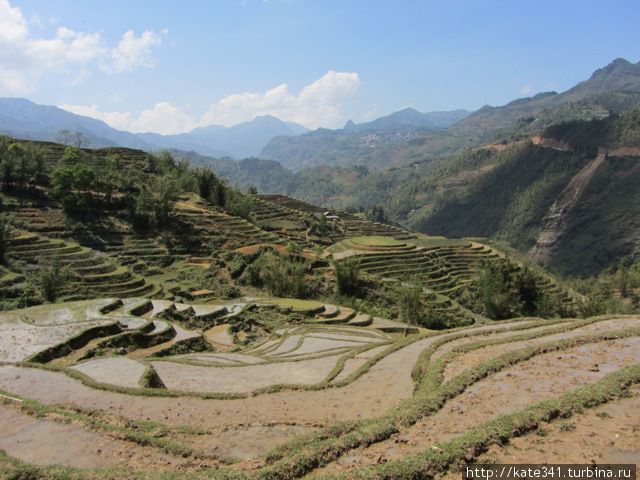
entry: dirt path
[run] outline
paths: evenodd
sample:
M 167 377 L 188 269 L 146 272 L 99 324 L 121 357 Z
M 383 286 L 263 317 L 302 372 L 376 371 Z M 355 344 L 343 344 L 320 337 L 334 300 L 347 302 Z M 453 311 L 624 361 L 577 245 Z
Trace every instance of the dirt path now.
M 366 448 L 358 449 L 317 471 L 318 475 L 395 460 L 418 453 L 436 443 L 447 441 L 490 419 L 506 413 L 522 409 L 534 402 L 557 397 L 567 391 L 588 383 L 592 383 L 621 368 L 640 362 L 640 338 L 627 338 L 618 340 L 584 345 L 560 352 L 553 352 L 534 357 L 530 360 L 502 371 L 469 387 L 462 394 L 447 402 L 441 410 L 389 439 Z
M 157 449 L 115 439 L 100 434 L 73 423 L 60 423 L 50 420 L 33 418 L 9 406 L 0 404 L 0 450 L 4 450 L 9 455 L 26 462 L 38 465 L 49 465 L 56 464 L 80 468 L 101 467 L 119 465 L 139 470 L 172 469 L 187 463 L 184 458 L 170 456 Z

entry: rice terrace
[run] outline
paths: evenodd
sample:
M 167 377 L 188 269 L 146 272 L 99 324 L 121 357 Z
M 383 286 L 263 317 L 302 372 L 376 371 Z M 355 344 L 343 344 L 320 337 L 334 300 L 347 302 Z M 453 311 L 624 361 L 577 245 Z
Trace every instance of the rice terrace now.
M 577 465 L 584 472 L 636 471 L 640 455 L 640 64 L 621 58 L 637 56 L 639 8 L 635 2 L 535 2 L 534 9 L 508 2 L 319 1 L 164 2 L 115 0 L 98 15 L 93 2 L 0 0 L 0 480 L 106 480 L 481 479 L 469 467 Z

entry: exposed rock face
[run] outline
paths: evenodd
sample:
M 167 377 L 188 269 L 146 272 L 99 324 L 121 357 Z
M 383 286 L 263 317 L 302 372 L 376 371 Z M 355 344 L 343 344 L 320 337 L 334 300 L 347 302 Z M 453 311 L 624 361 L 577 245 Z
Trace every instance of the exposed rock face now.
M 560 195 L 553 203 L 544 219 L 544 225 L 537 238 L 536 245 L 529 251 L 529 257 L 537 263 L 544 265 L 549 265 L 555 249 L 565 232 L 566 231 L 568 214 L 578 201 L 595 173 L 605 160 L 606 156 L 604 153 L 599 153 L 594 159 L 577 173 L 566 186 Z

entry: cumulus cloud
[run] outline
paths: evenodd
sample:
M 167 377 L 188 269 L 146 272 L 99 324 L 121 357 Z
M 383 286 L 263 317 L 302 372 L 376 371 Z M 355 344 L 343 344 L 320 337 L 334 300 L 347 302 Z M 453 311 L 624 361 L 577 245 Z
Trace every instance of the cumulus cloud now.
M 144 110 L 136 116 L 129 112 L 115 111 L 109 112 L 101 111 L 97 105 L 84 105 L 62 104 L 60 108 L 76 114 L 95 118 L 103 121 L 114 128 L 139 133 L 153 132 L 165 135 L 183 133 L 189 131 L 198 126 L 198 121 L 194 119 L 175 106 L 168 102 L 157 102 L 153 108 Z
M 257 92 L 248 92 L 229 95 L 213 104 L 203 116 L 201 120 L 201 125 L 218 124 L 228 126 L 250 120 L 259 115 L 273 115 L 285 121 L 290 121 L 302 124 L 310 128 L 315 128 L 320 126 L 333 127 L 341 125 L 346 119 L 343 112 L 343 102 L 350 98 L 359 88 L 361 83 L 358 74 L 354 72 L 341 72 L 329 71 L 319 79 L 304 87 L 299 94 L 292 93 L 287 84 L 281 84 L 263 93 Z
M 11 43 L 23 41 L 27 36 L 28 32 L 27 23 L 22 14 L 19 8 L 13 7 L 9 4 L 8 0 L 0 0 L 0 43 Z
M 100 111 L 97 105 L 83 105 L 63 104 L 58 107 L 75 114 L 89 117 L 101 120 L 116 129 L 125 130 L 129 129 L 131 124 L 131 114 L 128 112 L 106 112 Z
M 136 120 L 132 122 L 129 130 L 133 132 L 151 132 L 163 134 L 174 134 L 187 132 L 198 126 L 198 122 L 178 108 L 167 102 L 159 102 L 151 109 L 142 111 Z
M 309 128 L 341 126 L 346 120 L 343 110 L 343 105 L 359 88 L 361 83 L 357 73 L 328 71 L 324 76 L 303 88 L 298 95 L 291 93 L 286 84 L 281 84 L 263 93 L 249 92 L 230 95 L 214 103 L 199 119 L 195 118 L 169 102 L 164 101 L 156 103 L 153 108 L 144 110 L 138 115 L 123 111 L 107 112 L 102 111 L 95 105 L 80 105 L 64 104 L 59 107 L 74 113 L 99 119 L 116 128 L 133 132 L 151 132 L 163 134 L 175 134 L 187 132 L 197 127 L 215 124 L 230 126 L 247 121 L 261 115 L 273 115 L 284 121 L 297 122 Z
M 134 32 L 130 30 L 123 35 L 117 47 L 111 50 L 111 55 L 112 63 L 104 65 L 102 68 L 109 72 L 115 72 L 119 73 L 133 70 L 140 67 L 154 67 L 156 63 L 153 53 L 153 49 L 160 46 L 162 42 L 162 36 L 167 34 L 167 30 L 163 30 L 159 35 L 151 31 L 145 31 L 137 38 Z
M 153 50 L 161 44 L 161 37 L 166 31 L 157 34 L 147 31 L 138 37 L 131 31 L 125 32 L 116 48 L 110 49 L 105 46 L 102 36 L 99 32 L 86 33 L 78 32 L 63 26 L 58 28 L 52 38 L 34 38 L 29 31 L 29 25 L 20 9 L 12 6 L 8 0 L 0 0 L 0 93 L 7 92 L 11 93 L 32 91 L 43 76 L 51 72 L 64 73 L 72 78 L 71 83 L 77 83 L 89 77 L 91 73 L 89 67 L 99 65 L 104 69 L 117 73 L 128 71 L 142 67 L 150 67 L 154 65 Z

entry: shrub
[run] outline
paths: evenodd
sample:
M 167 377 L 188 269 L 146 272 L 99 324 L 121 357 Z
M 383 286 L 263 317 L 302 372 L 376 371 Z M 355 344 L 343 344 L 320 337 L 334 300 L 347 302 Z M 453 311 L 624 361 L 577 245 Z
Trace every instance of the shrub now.
M 255 286 L 263 286 L 271 295 L 281 297 L 305 298 L 309 295 L 310 289 L 305 277 L 307 269 L 306 262 L 283 257 L 268 251 L 260 256 L 247 270 L 247 277 L 249 282 Z
M 31 273 L 31 282 L 36 288 L 41 297 L 47 302 L 55 302 L 65 287 L 71 275 L 67 267 L 62 265 L 58 262 L 39 262 L 38 267 Z
M 338 262 L 334 265 L 336 277 L 336 293 L 340 295 L 347 295 L 356 296 L 359 294 L 362 284 L 360 277 L 359 262 L 353 258 L 347 258 L 346 260 Z
M 414 284 L 404 283 L 399 287 L 398 294 L 398 315 L 399 319 L 409 324 L 419 324 L 423 313 L 421 300 L 422 288 Z
M 9 240 L 13 229 L 12 224 L 12 218 L 5 214 L 1 214 L 0 217 L 0 263 L 6 263 L 6 253 L 8 245 Z

